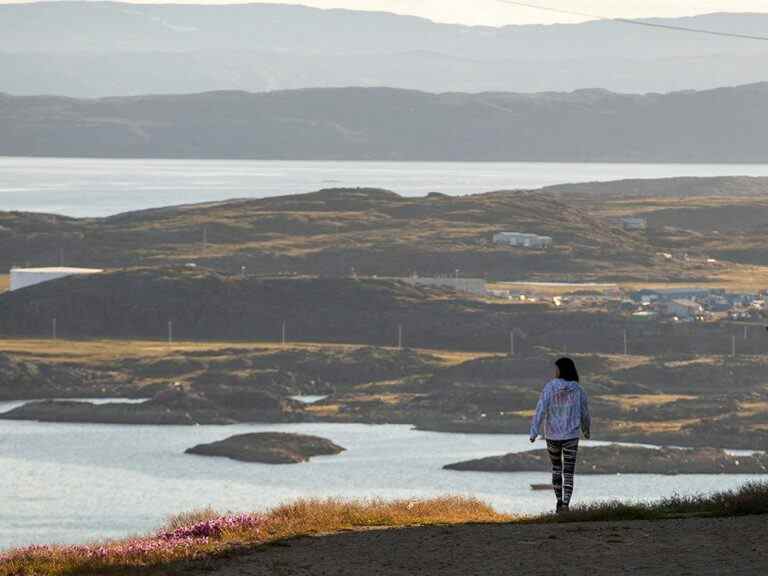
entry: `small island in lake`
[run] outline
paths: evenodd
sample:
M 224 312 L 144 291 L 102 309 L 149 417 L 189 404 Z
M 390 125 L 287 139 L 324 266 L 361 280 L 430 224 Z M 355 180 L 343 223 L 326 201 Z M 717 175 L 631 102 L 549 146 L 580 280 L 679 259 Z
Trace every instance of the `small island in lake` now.
M 225 457 L 240 461 L 273 464 L 291 464 L 305 462 L 315 456 L 339 454 L 346 449 L 324 438 L 309 435 L 269 432 L 271 433 L 253 433 L 236 435 L 223 440 L 207 444 L 201 444 L 188 449 L 186 453 L 199 455 Z
M 735 456 L 721 449 L 711 448 L 700 448 L 688 449 L 663 447 L 659 449 L 614 444 L 605 446 L 580 447 L 577 465 L 577 474 L 663 474 L 668 475 L 685 474 L 765 474 L 768 470 L 768 456 L 764 454 L 756 454 L 749 456 Z M 462 471 L 507 472 L 544 472 L 550 469 L 550 461 L 546 450 L 536 450 L 526 452 L 512 453 L 446 465 L 444 469 Z

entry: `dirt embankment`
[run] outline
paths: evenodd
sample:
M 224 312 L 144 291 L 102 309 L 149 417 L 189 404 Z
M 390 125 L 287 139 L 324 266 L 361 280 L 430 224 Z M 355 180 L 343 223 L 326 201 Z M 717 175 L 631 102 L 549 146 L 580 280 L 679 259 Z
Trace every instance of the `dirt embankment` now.
M 731 518 L 534 525 L 515 524 L 443 526 L 364 531 L 316 537 L 305 537 L 246 550 L 233 556 L 170 567 L 168 573 L 182 572 L 191 576 L 234 576 L 242 574 L 257 576 L 318 576 L 322 575 L 355 576 L 366 574 L 373 576 L 465 576 L 471 574 L 506 576 L 511 573 L 544 575 L 603 576 L 627 575 L 662 576 L 690 574 L 713 576 L 726 574 L 743 575 L 763 574 L 768 568 L 768 547 L 764 539 L 765 516 Z

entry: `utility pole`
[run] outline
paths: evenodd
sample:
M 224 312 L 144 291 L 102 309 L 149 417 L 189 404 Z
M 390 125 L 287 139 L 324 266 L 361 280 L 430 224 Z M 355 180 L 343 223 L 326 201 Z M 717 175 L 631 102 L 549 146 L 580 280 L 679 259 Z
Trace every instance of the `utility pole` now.
M 628 355 L 628 338 L 627 331 L 626 328 L 623 332 L 624 353 L 624 355 Z
M 286 321 L 282 321 L 281 336 L 281 341 L 282 345 L 286 345 L 287 341 L 287 326 Z
M 52 318 L 52 324 L 51 329 L 52 339 L 55 340 L 57 339 L 57 320 L 54 316 L 54 318 Z
M 402 324 L 398 324 L 398 349 L 402 349 L 403 347 L 403 328 Z
M 514 330 L 513 330 L 511 331 L 510 332 L 510 355 L 513 356 L 515 355 L 515 339 Z
M 736 335 L 732 336 L 732 349 L 731 353 L 732 357 L 735 357 L 736 355 Z
M 170 346 L 173 342 L 173 324 L 171 320 L 170 319 L 167 323 L 167 333 L 168 343 Z

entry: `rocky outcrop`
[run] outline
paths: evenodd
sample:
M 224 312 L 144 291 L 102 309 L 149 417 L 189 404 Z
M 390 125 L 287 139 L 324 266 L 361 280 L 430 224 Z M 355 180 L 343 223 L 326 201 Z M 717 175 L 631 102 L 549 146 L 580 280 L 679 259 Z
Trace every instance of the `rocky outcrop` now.
M 1 415 L 2 419 L 59 422 L 164 425 L 220 425 L 246 421 L 274 422 L 290 419 L 293 401 L 279 400 L 265 394 L 253 394 L 239 407 L 234 401 L 226 404 L 218 403 L 207 397 L 181 390 L 172 389 L 162 391 L 148 401 L 136 404 L 112 403 L 98 405 L 87 402 L 69 401 L 53 401 L 31 402 Z
M 224 440 L 207 444 L 201 444 L 184 451 L 189 454 L 224 457 L 244 462 L 250 462 L 272 464 L 290 464 L 304 462 L 315 456 L 340 454 L 345 449 L 324 438 L 308 435 L 281 433 L 253 433 L 233 436 Z
M 46 359 L 32 361 L 19 354 L 0 353 L 0 400 L 11 400 L 59 397 L 97 397 L 114 396 L 136 397 L 140 394 L 132 376 L 107 366 L 91 366 L 86 363 L 79 363 L 70 361 L 60 362 Z
M 664 447 L 659 449 L 612 444 L 614 445 L 580 448 L 576 472 L 583 474 L 763 474 L 768 473 L 768 456 L 764 454 L 756 454 L 752 456 L 734 456 L 721 449 L 710 448 L 678 449 Z M 550 464 L 546 449 L 515 453 L 446 465 L 445 469 L 463 471 L 505 472 L 544 472 L 549 470 Z

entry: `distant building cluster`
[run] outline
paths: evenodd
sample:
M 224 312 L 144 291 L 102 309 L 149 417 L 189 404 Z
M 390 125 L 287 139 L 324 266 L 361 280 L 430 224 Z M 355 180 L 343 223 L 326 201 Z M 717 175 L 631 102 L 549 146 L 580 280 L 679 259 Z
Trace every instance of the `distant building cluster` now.
M 695 288 L 669 288 L 656 290 L 648 289 L 640 290 L 629 295 L 628 307 L 634 308 L 633 316 L 637 319 L 655 319 L 687 322 L 726 319 L 737 320 L 762 319 L 766 301 L 760 294 L 744 293 L 731 293 L 723 289 Z
M 533 248 L 548 248 L 552 245 L 553 241 L 552 237 L 534 234 L 515 232 L 499 232 L 493 236 L 493 242 L 496 244 L 520 247 Z

